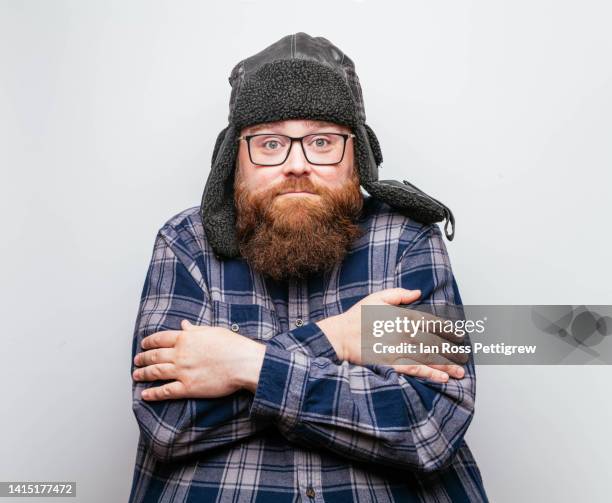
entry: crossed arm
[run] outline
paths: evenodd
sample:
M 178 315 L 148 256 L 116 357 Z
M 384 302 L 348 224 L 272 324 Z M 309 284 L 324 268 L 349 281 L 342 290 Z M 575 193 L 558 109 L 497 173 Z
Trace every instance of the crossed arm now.
M 460 380 L 451 379 L 443 384 L 400 374 L 389 366 L 359 365 L 341 360 L 323 331 L 316 323 L 307 323 L 301 327 L 276 335 L 260 351 L 256 381 L 221 397 L 154 401 L 142 400 L 142 390 L 160 383 L 133 381 L 133 408 L 141 431 L 154 456 L 161 461 L 174 461 L 200 454 L 210 449 L 242 440 L 273 424 L 289 440 L 299 444 L 331 450 L 350 459 L 388 464 L 418 471 L 435 471 L 450 462 L 472 418 L 475 392 L 475 377 L 472 360 L 465 367 L 465 377 Z M 183 318 L 198 324 L 209 324 L 209 314 L 204 286 L 176 254 L 162 233 L 157 238 L 143 293 L 135 330 L 133 356 L 139 352 L 142 338 L 161 330 L 176 330 Z M 397 287 L 421 288 L 423 303 L 461 303 L 439 229 L 433 225 L 403 253 L 396 271 Z

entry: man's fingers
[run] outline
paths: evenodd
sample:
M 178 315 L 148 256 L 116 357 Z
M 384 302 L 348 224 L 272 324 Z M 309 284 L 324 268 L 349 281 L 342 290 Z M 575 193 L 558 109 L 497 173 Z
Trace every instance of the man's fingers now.
M 446 372 L 423 365 L 391 365 L 399 373 L 416 377 L 420 377 L 430 379 L 436 382 L 446 383 L 450 377 Z
M 141 346 L 143 349 L 162 348 L 169 348 L 175 346 L 179 331 L 161 331 L 148 336 L 143 338 L 141 342 Z
M 142 352 L 137 354 L 134 358 L 134 364 L 141 367 L 154 364 L 163 363 L 174 363 L 174 357 L 175 353 L 174 348 L 162 348 L 160 349 L 153 349 Z
M 173 382 L 156 387 L 148 388 L 141 392 L 141 399 L 152 401 L 182 398 L 186 396 L 186 389 L 183 383 L 179 381 L 173 381 Z
M 177 378 L 177 374 L 175 365 L 171 363 L 163 363 L 161 364 L 149 365 L 145 367 L 135 369 L 133 373 L 133 377 L 135 381 L 145 381 L 168 380 Z
M 444 372 L 453 377 L 460 379 L 465 376 L 465 372 L 462 366 L 456 365 L 443 365 L 431 364 L 430 367 Z

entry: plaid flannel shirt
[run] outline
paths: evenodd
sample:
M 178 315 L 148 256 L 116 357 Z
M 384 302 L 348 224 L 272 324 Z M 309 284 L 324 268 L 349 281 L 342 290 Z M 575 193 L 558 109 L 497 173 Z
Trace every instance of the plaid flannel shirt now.
M 462 304 L 439 226 L 419 224 L 366 194 L 361 224 L 367 232 L 353 244 L 343 262 L 329 272 L 300 281 L 277 282 L 254 272 L 243 259 L 218 259 L 206 240 L 196 206 L 171 217 L 158 233 L 143 289 L 133 337 L 132 359 L 139 350 L 142 338 L 160 330 L 179 330 L 182 318 L 198 325 L 224 326 L 267 345 L 256 393 L 244 390 L 216 399 L 186 399 L 149 402 L 140 399 L 141 390 L 167 381 L 133 383 L 133 408 L 140 434 L 129 502 L 396 502 L 430 502 L 487 501 L 479 469 L 463 437 L 474 414 L 475 373 L 472 359 L 467 364 L 465 378 L 441 384 L 395 372 L 389 365 L 356 365 L 339 359 L 328 339 L 314 322 L 343 312 L 369 293 L 396 286 L 423 291 L 417 304 Z

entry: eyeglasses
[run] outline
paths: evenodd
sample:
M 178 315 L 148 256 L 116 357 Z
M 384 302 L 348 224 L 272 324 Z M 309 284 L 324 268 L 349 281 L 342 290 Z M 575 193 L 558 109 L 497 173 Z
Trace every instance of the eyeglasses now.
M 273 133 L 266 133 L 243 136 L 238 137 L 238 141 L 244 140 L 247 142 L 250 161 L 254 164 L 265 166 L 275 166 L 283 164 L 287 159 L 294 141 L 299 141 L 304 155 L 310 164 L 317 165 L 328 165 L 340 163 L 344 156 L 347 138 L 355 138 L 355 134 L 348 134 L 319 132 L 300 137 L 294 137 Z

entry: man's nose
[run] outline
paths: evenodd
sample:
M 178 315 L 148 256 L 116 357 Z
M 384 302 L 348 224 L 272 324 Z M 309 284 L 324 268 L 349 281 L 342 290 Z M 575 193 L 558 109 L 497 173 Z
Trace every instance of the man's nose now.
M 283 172 L 287 174 L 291 173 L 299 175 L 303 173 L 307 173 L 311 171 L 311 166 L 304 155 L 300 141 L 292 141 L 291 149 L 288 157 L 283 166 Z

